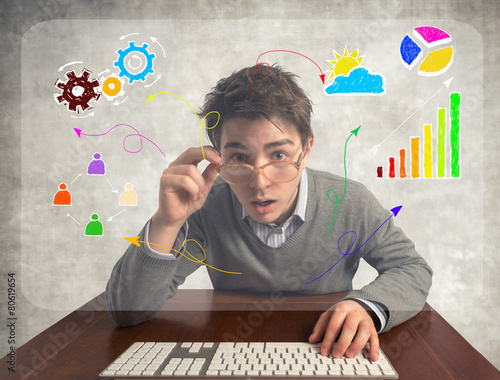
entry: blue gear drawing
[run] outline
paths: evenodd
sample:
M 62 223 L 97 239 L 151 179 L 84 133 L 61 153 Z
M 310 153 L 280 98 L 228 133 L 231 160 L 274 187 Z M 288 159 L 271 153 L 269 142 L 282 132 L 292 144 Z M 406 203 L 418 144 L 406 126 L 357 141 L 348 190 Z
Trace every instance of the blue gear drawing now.
M 114 66 L 118 67 L 120 70 L 119 76 L 121 77 L 126 76 L 129 80 L 129 84 L 136 80 L 144 81 L 147 75 L 154 73 L 153 66 L 153 60 L 155 57 L 155 53 L 149 53 L 147 49 L 149 45 L 144 43 L 142 47 L 135 45 L 135 42 L 131 41 L 133 42 L 129 42 L 129 48 L 123 50 L 119 49 L 117 52 L 119 55 L 118 60 L 114 62 Z M 125 57 L 134 52 L 138 52 L 144 55 L 146 59 L 146 64 L 144 69 L 140 73 L 134 74 L 128 71 L 125 67 L 124 63 Z

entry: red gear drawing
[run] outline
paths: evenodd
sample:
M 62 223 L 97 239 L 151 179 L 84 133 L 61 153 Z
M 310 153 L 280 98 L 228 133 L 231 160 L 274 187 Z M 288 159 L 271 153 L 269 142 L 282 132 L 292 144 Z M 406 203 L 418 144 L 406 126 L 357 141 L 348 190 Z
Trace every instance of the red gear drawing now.
M 62 93 L 56 94 L 54 96 L 56 101 L 60 104 L 62 103 L 67 105 L 68 110 L 78 113 L 77 107 L 79 106 L 83 112 L 93 107 L 89 103 L 91 99 L 98 101 L 101 95 L 102 94 L 94 89 L 100 85 L 98 79 L 88 80 L 92 72 L 84 68 L 81 75 L 77 76 L 73 70 L 66 73 L 67 82 L 63 82 L 59 78 L 56 82 L 54 86 L 62 90 Z

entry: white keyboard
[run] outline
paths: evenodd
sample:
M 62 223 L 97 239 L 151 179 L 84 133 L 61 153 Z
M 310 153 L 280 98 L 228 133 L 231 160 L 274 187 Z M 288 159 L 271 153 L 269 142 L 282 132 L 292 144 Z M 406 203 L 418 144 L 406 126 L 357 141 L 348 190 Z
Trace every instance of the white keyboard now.
M 397 379 L 398 375 L 381 350 L 378 362 L 370 361 L 367 346 L 357 357 L 336 359 L 330 356 L 321 356 L 320 351 L 321 343 L 315 344 L 296 342 L 258 343 L 202 342 L 193 343 L 159 342 L 135 342 L 98 375 L 106 379 L 132 379 L 180 377 L 184 378 L 193 377 L 215 378 L 254 377 L 259 378 L 284 376 L 289 377 L 327 377 Z

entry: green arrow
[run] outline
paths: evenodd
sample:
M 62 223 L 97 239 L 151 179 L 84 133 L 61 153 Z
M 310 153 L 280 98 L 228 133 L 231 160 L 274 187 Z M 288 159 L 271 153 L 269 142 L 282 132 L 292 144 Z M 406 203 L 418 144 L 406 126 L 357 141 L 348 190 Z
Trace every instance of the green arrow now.
M 361 127 L 360 125 L 359 127 L 351 131 L 351 133 L 347 139 L 346 139 L 344 151 L 344 191 L 341 199 L 339 200 L 337 193 L 333 189 L 329 189 L 327 192 L 327 196 L 330 202 L 332 202 L 335 206 L 334 214 L 329 228 L 327 234 L 328 235 L 333 225 L 339 203 L 344 199 L 346 191 L 347 174 L 346 167 L 346 158 L 347 144 L 349 140 L 353 135 L 357 137 L 359 130 Z M 330 191 L 334 193 L 335 197 L 335 201 L 331 199 L 329 193 Z

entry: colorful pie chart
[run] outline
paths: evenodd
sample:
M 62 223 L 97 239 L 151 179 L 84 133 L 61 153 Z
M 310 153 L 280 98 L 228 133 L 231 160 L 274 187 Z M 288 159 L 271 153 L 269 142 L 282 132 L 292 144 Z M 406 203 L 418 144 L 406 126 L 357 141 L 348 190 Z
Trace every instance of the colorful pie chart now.
M 418 74 L 424 76 L 436 76 L 445 72 L 452 65 L 454 52 L 453 46 L 445 46 L 450 44 L 452 39 L 448 33 L 434 26 L 420 26 L 413 29 L 412 37 L 408 33 L 403 39 L 400 46 L 400 56 L 404 66 L 411 70 L 418 65 Z

